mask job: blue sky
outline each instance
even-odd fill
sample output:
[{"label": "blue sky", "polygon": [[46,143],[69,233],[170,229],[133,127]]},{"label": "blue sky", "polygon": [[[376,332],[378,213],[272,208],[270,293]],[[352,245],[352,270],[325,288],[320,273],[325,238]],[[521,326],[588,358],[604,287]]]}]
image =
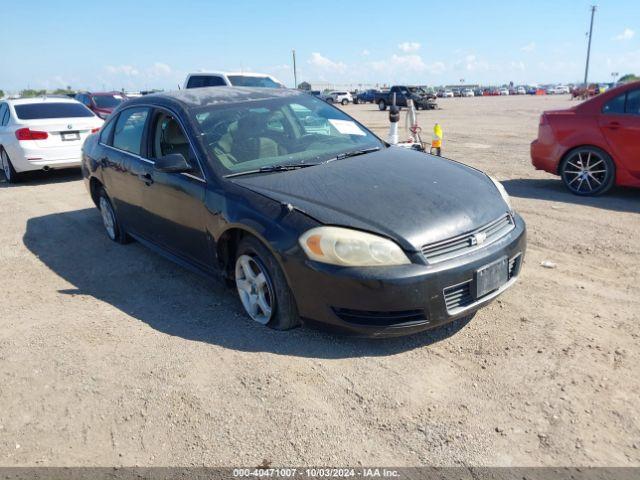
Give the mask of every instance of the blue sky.
[{"label": "blue sky", "polygon": [[[489,84],[571,82],[583,78],[590,2],[581,0],[491,1],[432,2],[428,1],[321,1],[311,2],[234,0],[230,2],[145,0],[97,2],[79,1],[54,2],[46,1],[11,2],[0,0],[3,23],[0,33],[0,90],[13,91],[26,87],[51,89],[69,85],[75,88],[112,89],[176,88],[188,72],[203,69],[267,71],[292,86],[291,49],[297,50],[299,80],[344,83],[415,83],[436,85],[460,82]],[[612,72],[640,74],[640,0],[601,0],[595,19],[590,80],[610,81]]]}]

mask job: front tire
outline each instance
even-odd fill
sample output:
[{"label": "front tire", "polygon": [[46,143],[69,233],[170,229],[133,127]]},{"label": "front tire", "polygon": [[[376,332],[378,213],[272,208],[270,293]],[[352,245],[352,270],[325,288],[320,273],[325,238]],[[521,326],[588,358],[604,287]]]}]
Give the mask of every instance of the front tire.
[{"label": "front tire", "polygon": [[17,183],[19,180],[19,176],[12,164],[10,160],[8,155],[4,149],[0,148],[0,166],[5,178],[8,183]]},{"label": "front tire", "polygon": [[346,99],[343,99],[341,102],[342,105],[345,106],[350,102]]},{"label": "front tire", "polygon": [[595,196],[604,194],[612,188],[615,182],[615,165],[609,154],[599,148],[593,147],[579,147],[566,154],[560,165],[559,172],[564,184],[571,193],[581,196]]},{"label": "front tire", "polygon": [[128,243],[132,240],[123,229],[118,219],[112,204],[112,203],[103,187],[102,189],[101,187],[98,198],[98,207],[100,211],[104,227],[108,237],[113,241],[117,243],[124,244]]},{"label": "front tire", "polygon": [[235,265],[235,282],[239,297],[247,315],[257,322],[277,330],[287,330],[300,325],[300,320],[296,304],[283,272],[276,259],[266,247],[254,237],[248,236],[241,241],[237,251]]},{"label": "front tire", "polygon": [[380,100],[378,103],[379,110],[381,111],[385,111],[387,107],[386,102],[384,100]]}]

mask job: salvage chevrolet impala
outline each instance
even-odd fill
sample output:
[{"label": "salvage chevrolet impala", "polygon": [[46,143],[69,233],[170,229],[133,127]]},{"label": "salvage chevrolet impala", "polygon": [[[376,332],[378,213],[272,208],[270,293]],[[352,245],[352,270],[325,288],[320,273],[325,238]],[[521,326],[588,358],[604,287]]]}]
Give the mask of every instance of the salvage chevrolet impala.
[{"label": "salvage chevrolet impala", "polygon": [[222,274],[235,288],[246,313],[255,321],[280,330],[313,323],[361,335],[386,336],[413,333],[471,315],[515,283],[521,269],[526,240],[524,221],[512,208],[503,186],[480,171],[456,162],[385,144],[366,128],[340,110],[312,96],[297,91],[230,87],[196,89],[142,97],[123,104],[111,115],[99,134],[91,136],[84,145],[82,171],[91,197],[99,209],[108,237],[123,244],[133,238],[181,264],[207,275]]}]

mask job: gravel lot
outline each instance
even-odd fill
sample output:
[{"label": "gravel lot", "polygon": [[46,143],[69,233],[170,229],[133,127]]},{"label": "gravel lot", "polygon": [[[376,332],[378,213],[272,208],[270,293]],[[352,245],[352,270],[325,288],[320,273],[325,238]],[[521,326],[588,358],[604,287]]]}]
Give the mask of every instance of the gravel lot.
[{"label": "gravel lot", "polygon": [[[528,143],[535,137],[540,111],[571,106],[568,97],[526,97],[440,99],[441,110],[420,112],[420,121],[428,133],[436,120],[445,128],[444,155],[483,169],[503,181],[529,228],[529,248],[520,283],[469,322],[407,338],[372,341],[343,338],[307,329],[276,333],[246,319],[234,294],[159,257],[138,244],[119,246],[108,240],[77,171],[31,176],[29,182],[11,186],[0,182],[0,440],[0,465],[258,465],[265,460],[273,465],[360,465],[640,465],[640,339],[638,325],[640,321],[640,192],[618,189],[603,198],[582,199],[565,192],[559,179],[531,169]],[[386,138],[388,116],[373,105],[350,105],[344,109]],[[553,270],[541,267],[544,259],[558,264]]]}]

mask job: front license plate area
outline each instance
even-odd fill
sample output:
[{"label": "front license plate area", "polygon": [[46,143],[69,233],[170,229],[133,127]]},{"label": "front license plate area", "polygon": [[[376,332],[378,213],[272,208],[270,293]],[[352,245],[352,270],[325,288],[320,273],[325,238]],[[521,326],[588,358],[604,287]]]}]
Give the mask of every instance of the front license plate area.
[{"label": "front license plate area", "polygon": [[474,295],[476,299],[480,298],[499,288],[507,282],[508,278],[508,257],[504,257],[496,261],[486,265],[477,270],[474,275]]},{"label": "front license plate area", "polygon": [[75,141],[80,140],[80,136],[78,131],[75,131],[71,132],[62,132],[61,135],[62,141]]}]

